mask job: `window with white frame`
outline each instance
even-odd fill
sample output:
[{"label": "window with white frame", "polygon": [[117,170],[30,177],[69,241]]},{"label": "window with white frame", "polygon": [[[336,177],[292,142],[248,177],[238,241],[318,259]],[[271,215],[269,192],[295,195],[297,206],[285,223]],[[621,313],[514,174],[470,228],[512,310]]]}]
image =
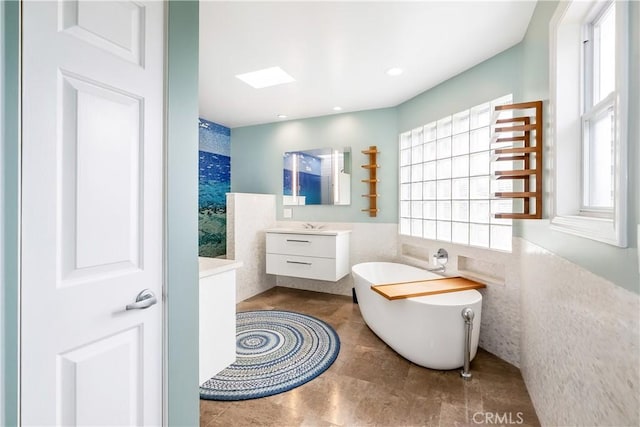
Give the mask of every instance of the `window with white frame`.
[{"label": "window with white frame", "polygon": [[491,120],[495,105],[511,104],[512,96],[508,95],[446,117],[399,135],[400,163],[400,234],[467,245],[510,251],[512,235],[511,219],[494,219],[493,212],[511,212],[511,199],[495,199],[492,195],[498,191],[512,191],[510,180],[494,181],[491,177],[497,167],[509,169],[513,166],[504,161],[500,165],[491,162]]},{"label": "window with white frame", "polygon": [[608,2],[595,9],[593,18],[588,20],[584,27],[585,38],[583,44],[584,49],[582,65],[584,78],[583,98],[584,102],[582,118],[582,184],[583,190],[581,211],[585,214],[598,213],[611,215],[613,208],[615,167],[614,163],[615,83],[615,2]]},{"label": "window with white frame", "polygon": [[552,127],[550,142],[555,154],[555,202],[551,217],[552,226],[558,230],[619,246],[626,246],[627,95],[628,51],[628,3],[623,1],[573,1],[560,4],[551,22],[550,64]]}]

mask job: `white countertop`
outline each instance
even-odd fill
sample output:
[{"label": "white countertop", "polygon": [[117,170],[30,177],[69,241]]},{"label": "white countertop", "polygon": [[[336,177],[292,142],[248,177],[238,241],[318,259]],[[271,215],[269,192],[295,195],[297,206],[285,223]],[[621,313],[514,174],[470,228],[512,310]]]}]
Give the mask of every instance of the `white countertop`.
[{"label": "white countertop", "polygon": [[243,265],[242,261],[238,261],[234,260],[217,258],[198,257],[199,265],[199,278],[207,277],[213,275],[218,274],[241,267]]},{"label": "white countertop", "polygon": [[294,234],[320,235],[338,235],[351,233],[351,230],[322,229],[316,229],[294,228],[273,228],[264,230],[267,233]]}]

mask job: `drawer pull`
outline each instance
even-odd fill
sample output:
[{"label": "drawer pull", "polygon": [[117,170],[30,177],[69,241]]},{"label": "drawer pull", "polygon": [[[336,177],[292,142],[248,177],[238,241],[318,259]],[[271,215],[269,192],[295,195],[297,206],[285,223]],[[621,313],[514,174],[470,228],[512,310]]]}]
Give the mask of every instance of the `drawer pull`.
[{"label": "drawer pull", "polygon": [[307,243],[312,243],[308,240],[304,240],[292,239],[288,239],[285,241],[290,242]]},{"label": "drawer pull", "polygon": [[293,264],[306,265],[311,266],[312,264],[313,263],[305,262],[293,261],[287,260],[286,263]]}]

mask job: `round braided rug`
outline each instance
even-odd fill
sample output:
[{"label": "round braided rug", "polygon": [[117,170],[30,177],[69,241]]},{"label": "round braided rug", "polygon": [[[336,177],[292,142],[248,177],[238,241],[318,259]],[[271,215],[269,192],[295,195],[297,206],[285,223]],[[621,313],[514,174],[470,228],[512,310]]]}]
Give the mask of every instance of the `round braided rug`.
[{"label": "round braided rug", "polygon": [[324,322],[311,316],[293,312],[273,310],[237,312],[236,335],[237,361],[200,386],[200,399],[215,400],[247,400],[277,394],[299,386],[313,379],[323,372],[335,361],[340,349],[339,337],[333,328]]}]

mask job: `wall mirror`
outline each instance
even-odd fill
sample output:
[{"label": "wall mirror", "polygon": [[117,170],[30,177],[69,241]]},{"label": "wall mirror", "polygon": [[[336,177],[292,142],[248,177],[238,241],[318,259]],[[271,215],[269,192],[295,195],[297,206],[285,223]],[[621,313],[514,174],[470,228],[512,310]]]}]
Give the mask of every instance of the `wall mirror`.
[{"label": "wall mirror", "polygon": [[351,150],[349,146],[342,149],[328,148],[313,149],[300,151],[285,152],[283,158],[283,205],[351,205]]}]

